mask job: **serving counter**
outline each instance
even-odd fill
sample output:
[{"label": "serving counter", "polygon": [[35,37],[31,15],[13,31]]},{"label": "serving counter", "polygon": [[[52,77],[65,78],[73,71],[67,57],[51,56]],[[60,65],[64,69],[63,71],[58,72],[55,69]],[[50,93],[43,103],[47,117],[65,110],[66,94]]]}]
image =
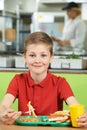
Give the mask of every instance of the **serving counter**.
[{"label": "serving counter", "polygon": [[[49,69],[50,72],[55,73],[63,73],[66,74],[64,73],[71,74],[87,74],[87,69]],[[0,71],[1,72],[27,72],[29,70],[26,68],[4,68],[6,67],[2,68],[1,66]]]}]

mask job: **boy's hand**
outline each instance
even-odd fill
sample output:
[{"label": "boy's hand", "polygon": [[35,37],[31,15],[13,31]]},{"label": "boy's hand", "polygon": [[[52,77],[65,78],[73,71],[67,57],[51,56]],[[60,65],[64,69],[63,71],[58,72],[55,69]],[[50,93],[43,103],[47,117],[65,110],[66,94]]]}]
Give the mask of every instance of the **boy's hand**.
[{"label": "boy's hand", "polygon": [[9,125],[14,123],[17,118],[21,115],[21,112],[17,112],[11,109],[9,109],[5,111],[5,114],[3,114],[0,116],[0,120],[4,123]]},{"label": "boy's hand", "polygon": [[85,112],[84,115],[80,116],[77,120],[79,128],[80,127],[87,127],[87,112]]}]

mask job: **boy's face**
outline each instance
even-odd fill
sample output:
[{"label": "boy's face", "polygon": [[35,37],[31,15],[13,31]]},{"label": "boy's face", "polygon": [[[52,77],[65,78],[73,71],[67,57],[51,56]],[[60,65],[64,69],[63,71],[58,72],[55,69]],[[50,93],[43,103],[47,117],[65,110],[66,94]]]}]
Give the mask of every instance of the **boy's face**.
[{"label": "boy's face", "polygon": [[40,44],[33,44],[28,46],[27,51],[25,57],[25,62],[26,62],[29,69],[32,73],[40,74],[46,71],[47,71],[48,68],[50,63],[51,63],[51,61],[53,57],[51,54],[48,46],[42,43]]}]

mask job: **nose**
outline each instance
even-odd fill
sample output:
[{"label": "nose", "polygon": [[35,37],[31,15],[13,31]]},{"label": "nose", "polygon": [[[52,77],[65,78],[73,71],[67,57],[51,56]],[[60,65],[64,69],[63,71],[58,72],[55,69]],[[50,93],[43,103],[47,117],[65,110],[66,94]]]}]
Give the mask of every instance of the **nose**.
[{"label": "nose", "polygon": [[41,61],[40,56],[36,56],[35,61],[36,62],[40,62]]}]

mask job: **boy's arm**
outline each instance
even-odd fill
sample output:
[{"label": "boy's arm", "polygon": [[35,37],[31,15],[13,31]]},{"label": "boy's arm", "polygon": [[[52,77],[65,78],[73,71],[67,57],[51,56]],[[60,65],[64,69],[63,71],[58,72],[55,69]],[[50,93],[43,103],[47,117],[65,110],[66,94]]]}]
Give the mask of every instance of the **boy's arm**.
[{"label": "boy's arm", "polygon": [[13,102],[15,99],[15,97],[14,96],[10,94],[6,94],[0,104],[0,113],[3,109],[7,109],[10,108],[13,103]]},{"label": "boy's arm", "polygon": [[79,104],[79,103],[75,97],[73,96],[70,97],[66,99],[66,103],[69,105],[75,104]]}]

